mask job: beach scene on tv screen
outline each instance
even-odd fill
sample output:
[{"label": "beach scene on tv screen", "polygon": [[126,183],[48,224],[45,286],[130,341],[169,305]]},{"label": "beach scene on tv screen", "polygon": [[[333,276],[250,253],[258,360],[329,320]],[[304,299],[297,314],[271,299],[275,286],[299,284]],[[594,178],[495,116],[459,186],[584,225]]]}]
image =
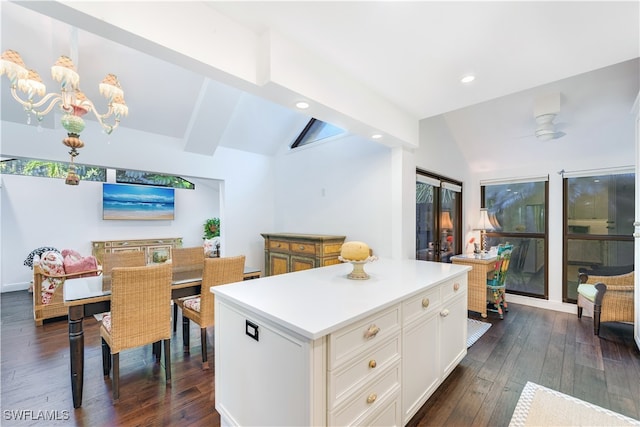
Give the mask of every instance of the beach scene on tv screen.
[{"label": "beach scene on tv screen", "polygon": [[170,220],[174,219],[174,204],[175,200],[173,188],[169,188],[103,183],[103,219],[108,220]]}]

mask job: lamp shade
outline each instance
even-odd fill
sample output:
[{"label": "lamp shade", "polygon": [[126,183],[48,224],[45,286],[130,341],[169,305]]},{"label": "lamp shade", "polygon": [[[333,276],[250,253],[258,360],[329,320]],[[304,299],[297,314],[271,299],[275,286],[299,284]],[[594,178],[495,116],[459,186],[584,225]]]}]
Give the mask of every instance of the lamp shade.
[{"label": "lamp shade", "polygon": [[453,226],[450,214],[449,212],[442,212],[441,214],[440,221],[440,225],[441,229],[453,229]]},{"label": "lamp shade", "polygon": [[483,230],[487,231],[489,230],[493,230],[494,228],[489,219],[488,213],[486,208],[482,208],[480,211],[480,218],[477,225],[476,230]]}]

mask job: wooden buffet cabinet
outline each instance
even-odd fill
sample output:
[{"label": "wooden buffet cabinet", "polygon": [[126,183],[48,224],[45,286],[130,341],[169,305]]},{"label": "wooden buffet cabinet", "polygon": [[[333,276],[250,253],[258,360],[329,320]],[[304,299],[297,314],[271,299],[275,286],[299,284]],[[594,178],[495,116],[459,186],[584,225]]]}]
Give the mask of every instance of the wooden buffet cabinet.
[{"label": "wooden buffet cabinet", "polygon": [[102,263],[104,254],[122,251],[141,251],[145,253],[145,258],[148,264],[156,262],[163,262],[167,259],[171,258],[171,248],[182,247],[182,238],[173,237],[175,238],[134,239],[120,240],[92,241],[92,253],[101,265]]},{"label": "wooden buffet cabinet", "polygon": [[269,276],[326,266],[341,263],[338,259],[345,236],[321,235],[286,233],[261,233],[265,241],[265,275]]}]

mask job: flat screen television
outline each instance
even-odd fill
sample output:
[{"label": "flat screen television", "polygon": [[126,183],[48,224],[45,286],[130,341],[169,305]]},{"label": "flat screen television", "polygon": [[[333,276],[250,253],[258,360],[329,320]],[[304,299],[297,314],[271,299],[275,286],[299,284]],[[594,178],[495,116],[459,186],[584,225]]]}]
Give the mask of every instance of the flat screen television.
[{"label": "flat screen television", "polygon": [[103,183],[103,220],[173,220],[175,211],[174,207],[175,201],[175,188],[170,188],[138,185]]}]

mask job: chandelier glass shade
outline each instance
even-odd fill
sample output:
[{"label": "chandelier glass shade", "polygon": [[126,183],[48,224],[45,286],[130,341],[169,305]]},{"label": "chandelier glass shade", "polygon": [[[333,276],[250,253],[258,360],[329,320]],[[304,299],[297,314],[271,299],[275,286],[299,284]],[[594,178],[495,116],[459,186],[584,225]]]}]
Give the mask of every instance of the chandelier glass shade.
[{"label": "chandelier glass shade", "polygon": [[[10,81],[10,88],[13,98],[22,105],[27,115],[27,124],[31,123],[31,115],[35,116],[38,122],[42,121],[45,116],[58,105],[63,114],[61,123],[67,132],[67,137],[62,140],[63,144],[70,148],[71,163],[66,184],[77,185],[79,180],[75,172],[74,158],[79,154],[77,150],[85,145],[80,139],[80,134],[85,127],[83,116],[92,111],[108,135],[119,126],[121,117],[128,115],[128,108],[124,100],[124,93],[117,78],[114,74],[108,74],[99,85],[100,94],[107,99],[108,111],[103,114],[98,113],[92,101],[87,98],[79,87],[80,77],[72,60],[66,56],[60,56],[51,69],[52,78],[60,84],[60,92],[46,93],[46,87],[38,73],[32,69],[28,69],[18,52],[11,50],[7,50],[0,56],[0,75],[6,75]],[[25,96],[21,97],[18,91],[23,92]]]}]

